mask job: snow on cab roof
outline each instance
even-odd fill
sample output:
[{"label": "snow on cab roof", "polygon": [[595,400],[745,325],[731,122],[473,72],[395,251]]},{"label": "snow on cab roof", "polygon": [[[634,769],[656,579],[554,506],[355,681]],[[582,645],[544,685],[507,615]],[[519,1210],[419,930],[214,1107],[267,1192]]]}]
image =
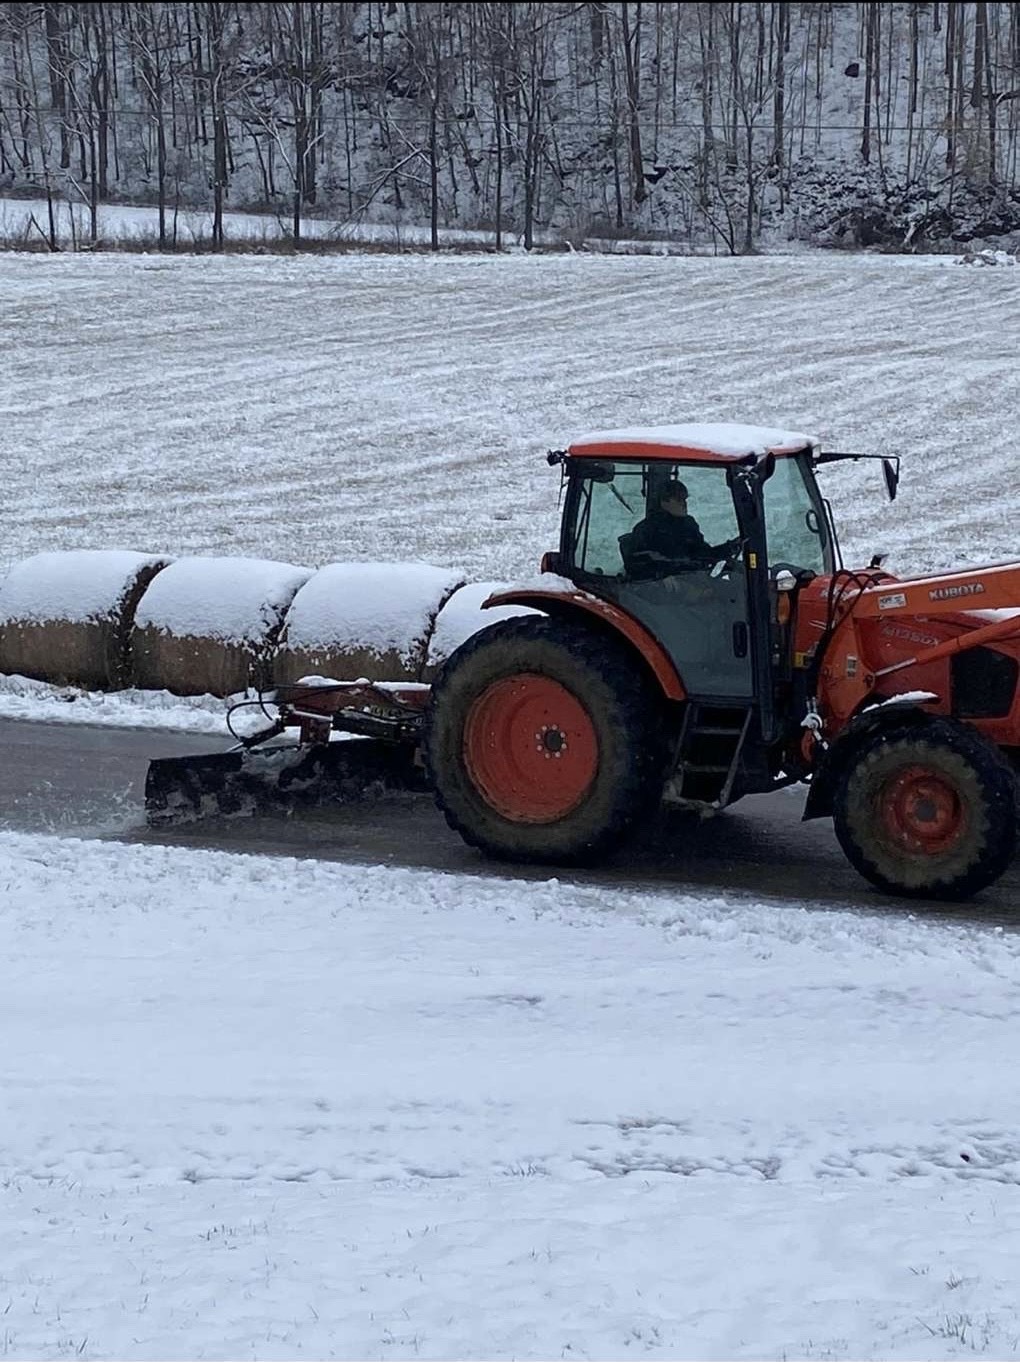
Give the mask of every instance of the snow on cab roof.
[{"label": "snow on cab roof", "polygon": [[571,456],[661,459],[689,458],[696,461],[730,460],[768,453],[790,454],[809,449],[819,449],[821,442],[815,436],[783,429],[735,423],[686,423],[674,425],[624,428],[591,433],[571,442],[568,452]]}]

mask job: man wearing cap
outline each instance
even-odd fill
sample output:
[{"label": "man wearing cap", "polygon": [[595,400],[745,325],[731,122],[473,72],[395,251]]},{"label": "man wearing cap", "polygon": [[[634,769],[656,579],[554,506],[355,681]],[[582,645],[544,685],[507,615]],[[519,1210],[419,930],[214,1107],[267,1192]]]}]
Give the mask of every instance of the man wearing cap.
[{"label": "man wearing cap", "polygon": [[718,546],[710,546],[705,539],[696,520],[688,512],[688,488],[681,480],[673,480],[662,485],[655,496],[653,508],[629,535],[628,556],[633,565],[630,576],[657,576],[679,571],[707,568],[734,553],[739,546],[739,538]]}]

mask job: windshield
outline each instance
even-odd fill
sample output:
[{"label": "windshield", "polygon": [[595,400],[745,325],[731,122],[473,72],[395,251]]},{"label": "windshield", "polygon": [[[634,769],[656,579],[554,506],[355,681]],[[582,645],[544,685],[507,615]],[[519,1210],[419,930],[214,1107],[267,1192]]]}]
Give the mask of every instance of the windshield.
[{"label": "windshield", "polygon": [[774,473],[764,486],[764,494],[769,564],[772,569],[779,563],[821,574],[827,571],[824,519],[809,493],[801,461],[794,458],[777,459]]},{"label": "windshield", "polygon": [[587,468],[575,467],[575,471],[593,475],[580,482],[565,548],[570,567],[582,573],[631,581],[681,571],[708,570],[739,533],[732,498],[722,465],[686,465],[679,467],[658,461],[646,463],[612,463],[590,460]]}]

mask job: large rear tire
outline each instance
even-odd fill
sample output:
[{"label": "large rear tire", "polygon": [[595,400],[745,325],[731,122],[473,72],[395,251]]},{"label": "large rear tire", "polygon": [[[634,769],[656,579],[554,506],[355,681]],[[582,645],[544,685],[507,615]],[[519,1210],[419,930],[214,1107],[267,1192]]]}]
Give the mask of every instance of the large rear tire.
[{"label": "large rear tire", "polygon": [[535,616],[499,622],[469,639],[447,662],[433,686],[425,743],[426,764],[438,804],[448,822],[470,844],[499,859],[573,864],[594,861],[616,848],[661,797],[664,761],[661,704],[635,665],[615,642],[581,625]]},{"label": "large rear tire", "polygon": [[839,842],[854,868],[882,891],[903,896],[963,901],[997,880],[1011,862],[1017,846],[1017,791],[1015,774],[999,752],[977,732],[951,719],[935,719],[920,726],[899,726],[872,734],[855,754],[836,786],[833,821]]}]

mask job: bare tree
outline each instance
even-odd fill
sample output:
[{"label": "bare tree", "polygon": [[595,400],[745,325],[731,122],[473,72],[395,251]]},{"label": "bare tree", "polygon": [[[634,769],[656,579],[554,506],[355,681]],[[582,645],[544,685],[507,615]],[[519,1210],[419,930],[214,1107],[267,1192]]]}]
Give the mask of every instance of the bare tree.
[{"label": "bare tree", "polygon": [[[322,93],[331,80],[332,69],[323,45],[324,5],[288,0],[284,3],[267,3],[260,10],[266,24],[270,80],[260,99],[246,104],[273,139],[289,171],[292,185],[291,202],[292,241],[296,244],[301,240],[304,204],[314,205],[317,198],[317,151],[325,135],[322,114]],[[286,113],[279,115],[273,89],[282,89]],[[250,92],[242,82],[235,93],[235,100],[245,98]]]},{"label": "bare tree", "polygon": [[631,5],[625,0],[619,5],[626,86],[630,163],[631,199],[638,208],[647,196],[644,175],[644,163],[642,147],[640,95],[641,63],[642,5],[640,0],[634,4],[634,15],[631,19]]},{"label": "bare tree", "polygon": [[[515,7],[496,0],[481,5],[481,18],[491,112],[495,182],[494,193],[495,250],[501,251],[503,247],[504,176],[509,138],[509,101],[512,88],[512,53],[515,46]],[[593,5],[591,11],[601,13],[599,6]],[[596,30],[601,35],[601,26]]]},{"label": "bare tree", "polygon": [[881,8],[877,0],[869,0],[865,7],[865,87],[862,116],[861,158],[865,165],[869,164],[871,156],[872,108],[873,99],[877,105],[879,81]]},{"label": "bare tree", "polygon": [[518,5],[510,58],[512,73],[512,102],[515,119],[512,137],[518,151],[523,193],[523,244],[528,251],[534,247],[536,219],[540,206],[545,165],[548,114],[547,101],[549,86],[555,83],[553,72],[554,40],[562,15],[558,5],[529,0]]},{"label": "bare tree", "polygon": [[767,203],[782,212],[801,175],[796,153],[836,145],[843,47],[856,43],[860,56],[847,73],[862,77],[855,106],[860,163],[877,166],[882,182],[925,180],[950,208],[966,183],[1016,184],[1020,142],[1020,3],[786,3],[782,0],[507,0],[79,0],[0,0],[0,187],[70,196],[88,207],[83,239],[97,239],[99,205],[113,193],[151,197],[158,210],[160,244],[172,242],[172,209],[211,204],[214,242],[222,247],[226,204],[270,205],[287,216],[294,241],[307,234],[307,214],[325,208],[352,217],[384,202],[428,219],[433,247],[444,224],[467,220],[494,222],[500,247],[512,222],[532,247],[544,222],[575,226],[605,217],[619,228],[704,224],[730,249],[745,249]]},{"label": "bare tree", "polygon": [[137,62],[138,80],[144,92],[156,146],[156,176],[159,244],[163,249],[167,243],[167,95],[172,82],[173,43],[172,39],[171,8],[161,0],[136,0],[130,36]]},{"label": "bare tree", "polygon": [[432,251],[438,251],[440,207],[439,200],[439,119],[445,108],[445,89],[446,79],[443,36],[445,19],[444,6],[437,3],[404,4],[405,28],[412,56],[412,65],[418,76],[424,93],[427,111],[427,155],[429,194],[430,242]]}]

